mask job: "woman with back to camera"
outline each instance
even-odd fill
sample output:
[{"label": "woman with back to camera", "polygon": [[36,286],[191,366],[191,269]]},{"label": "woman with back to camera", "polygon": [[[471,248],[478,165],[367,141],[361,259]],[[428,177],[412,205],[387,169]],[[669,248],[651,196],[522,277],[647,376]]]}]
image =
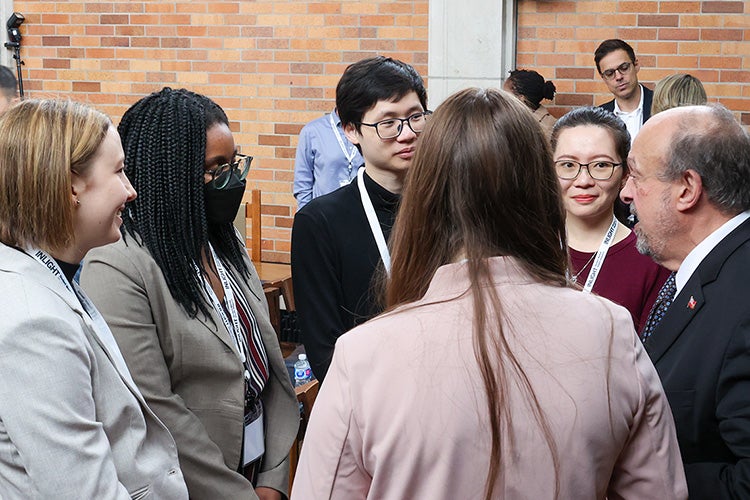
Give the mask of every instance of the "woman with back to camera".
[{"label": "woman with back to camera", "polygon": [[551,135],[556,118],[550,114],[546,107],[541,104],[542,99],[553,100],[556,90],[554,83],[550,81],[545,81],[544,77],[536,71],[530,70],[521,70],[517,69],[511,71],[509,76],[504,85],[504,89],[510,92],[520,99],[533,113],[535,117],[544,130],[548,139]]},{"label": "woman with back to camera", "polygon": [[251,158],[238,153],[225,112],[209,98],[186,90],[165,88],[138,101],[124,115],[118,129],[124,145],[126,171],[140,195],[128,208],[123,225],[123,240],[88,255],[80,280],[109,323],[135,379],[152,408],[174,435],[191,499],[281,498],[288,490],[288,453],[296,433],[299,416],[296,401],[275,333],[271,325],[261,282],[232,223],[242,199]]},{"label": "woman with back to camera", "polygon": [[107,116],[85,105],[66,100],[34,99],[19,103],[0,116],[0,294],[4,300],[0,330],[0,496],[5,500],[48,499],[128,499],[135,498],[188,499],[175,444],[167,429],[152,412],[137,389],[106,323],[73,278],[81,261],[90,249],[119,240],[122,208],[137,195],[123,171],[123,150],[116,130]]},{"label": "woman with back to camera", "polygon": [[293,499],[426,498],[432,499],[553,498],[563,499],[686,498],[686,486],[670,410],[656,372],[634,332],[628,311],[606,300],[566,286],[567,255],[563,208],[548,146],[532,116],[510,94],[496,90],[466,89],[445,100],[428,123],[407,176],[403,200],[392,235],[392,268],[385,295],[389,311],[339,338],[331,367],[315,404],[293,490]]},{"label": "woman with back to camera", "polygon": [[660,289],[669,276],[669,271],[655,263],[651,258],[638,252],[636,245],[636,234],[616,219],[614,212],[619,193],[627,177],[627,158],[630,147],[630,138],[624,123],[612,113],[598,107],[584,107],[571,111],[559,119],[554,129],[551,141],[556,172],[559,179],[566,215],[567,237],[571,260],[571,279],[587,292],[592,291],[625,307],[630,311],[636,331],[640,332]]}]

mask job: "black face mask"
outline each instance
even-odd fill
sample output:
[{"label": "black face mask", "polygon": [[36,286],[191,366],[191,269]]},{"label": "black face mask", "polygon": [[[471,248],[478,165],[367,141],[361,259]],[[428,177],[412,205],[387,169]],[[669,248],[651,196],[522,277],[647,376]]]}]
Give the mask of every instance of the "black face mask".
[{"label": "black face mask", "polygon": [[222,189],[216,189],[212,181],[204,185],[204,202],[207,221],[209,225],[213,225],[229,223],[233,222],[237,213],[244,194],[246,182],[244,179],[240,180],[236,174],[232,174],[232,177],[226,186]]}]

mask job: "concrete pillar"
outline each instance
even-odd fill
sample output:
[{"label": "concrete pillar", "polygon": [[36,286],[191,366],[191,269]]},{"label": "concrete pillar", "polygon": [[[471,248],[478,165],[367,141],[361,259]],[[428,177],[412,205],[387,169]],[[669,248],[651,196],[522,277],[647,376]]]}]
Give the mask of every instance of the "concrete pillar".
[{"label": "concrete pillar", "polygon": [[511,69],[515,66],[516,12],[516,0],[429,0],[429,38],[428,73],[429,108],[433,109],[447,97],[456,91],[468,87],[500,87]]}]

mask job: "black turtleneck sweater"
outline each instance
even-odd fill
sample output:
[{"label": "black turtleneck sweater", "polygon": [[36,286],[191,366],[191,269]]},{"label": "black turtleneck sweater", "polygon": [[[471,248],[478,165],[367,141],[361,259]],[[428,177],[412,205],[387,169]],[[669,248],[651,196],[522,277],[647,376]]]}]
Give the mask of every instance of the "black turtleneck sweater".
[{"label": "black turtleneck sweater", "polygon": [[[376,269],[382,271],[383,265],[361,202],[356,179],[349,184],[327,195],[314,199],[296,214],[293,227],[291,256],[293,284],[298,321],[307,355],[316,378],[322,381],[330,364],[336,340],[342,334],[380,312],[373,287],[373,279]],[[364,181],[385,237],[388,242],[401,196],[390,192],[373,181],[365,172]]]}]

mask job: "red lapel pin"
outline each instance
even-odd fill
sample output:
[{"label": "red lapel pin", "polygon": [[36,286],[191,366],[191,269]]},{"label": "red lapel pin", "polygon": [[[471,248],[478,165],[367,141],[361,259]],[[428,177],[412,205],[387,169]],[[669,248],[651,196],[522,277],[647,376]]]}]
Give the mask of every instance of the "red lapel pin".
[{"label": "red lapel pin", "polygon": [[689,300],[687,305],[690,310],[694,309],[697,304],[697,302],[692,295]]}]

